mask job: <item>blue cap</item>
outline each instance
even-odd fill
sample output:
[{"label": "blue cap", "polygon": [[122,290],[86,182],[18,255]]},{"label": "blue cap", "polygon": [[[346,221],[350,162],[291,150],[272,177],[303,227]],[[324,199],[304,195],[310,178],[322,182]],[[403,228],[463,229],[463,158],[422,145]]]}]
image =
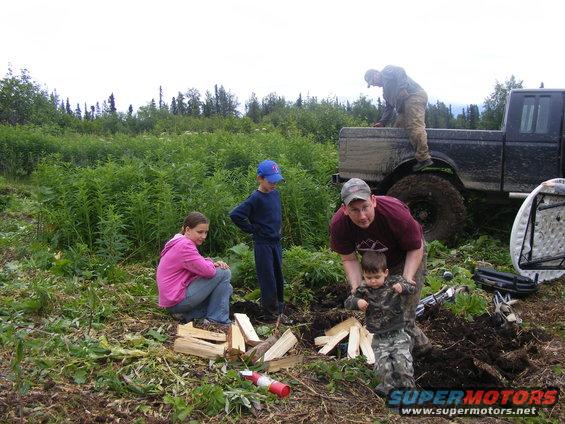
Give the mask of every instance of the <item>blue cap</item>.
[{"label": "blue cap", "polygon": [[276,162],[270,160],[266,160],[259,163],[257,171],[257,175],[266,179],[270,183],[278,183],[284,179],[282,175],[280,174],[280,170]]}]

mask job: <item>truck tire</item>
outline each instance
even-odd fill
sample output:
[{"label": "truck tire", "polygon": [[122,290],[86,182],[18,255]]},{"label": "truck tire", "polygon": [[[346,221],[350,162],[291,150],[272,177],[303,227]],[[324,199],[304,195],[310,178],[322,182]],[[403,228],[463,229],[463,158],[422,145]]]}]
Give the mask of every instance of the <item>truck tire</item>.
[{"label": "truck tire", "polygon": [[450,244],[464,225],[466,216],[466,210],[463,197],[451,182],[434,174],[424,174],[420,173],[407,176],[397,182],[388,190],[387,195],[397,198],[407,204],[416,220],[422,224],[426,241],[439,240]]}]

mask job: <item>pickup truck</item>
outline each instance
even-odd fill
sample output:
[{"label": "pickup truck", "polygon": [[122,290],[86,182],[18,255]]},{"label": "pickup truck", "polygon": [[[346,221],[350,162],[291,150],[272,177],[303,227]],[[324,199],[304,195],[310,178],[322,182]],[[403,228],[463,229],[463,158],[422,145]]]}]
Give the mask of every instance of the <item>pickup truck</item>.
[{"label": "pickup truck", "polygon": [[543,181],[565,176],[565,89],[518,89],[510,91],[506,104],[504,123],[501,130],[479,130],[427,129],[428,144],[433,161],[433,165],[418,172],[413,172],[414,152],[408,140],[405,130],[397,128],[342,128],[339,135],[339,168],[333,179],[337,183],[356,177],[365,180],[377,194],[386,194],[401,199],[410,207],[413,214],[423,225],[426,240],[442,240],[449,243],[463,226],[466,218],[465,197],[474,192],[484,193],[487,201],[498,201],[514,197],[524,197]]}]

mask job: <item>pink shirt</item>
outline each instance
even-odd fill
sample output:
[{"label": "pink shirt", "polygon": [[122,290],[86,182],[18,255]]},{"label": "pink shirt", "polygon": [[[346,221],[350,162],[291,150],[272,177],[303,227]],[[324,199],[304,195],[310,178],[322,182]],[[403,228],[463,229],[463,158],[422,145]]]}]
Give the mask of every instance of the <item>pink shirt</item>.
[{"label": "pink shirt", "polygon": [[160,261],[156,271],[156,278],[159,295],[159,307],[172,307],[182,301],[185,297],[186,289],[191,282],[200,277],[208,279],[214,277],[216,273],[216,269],[211,259],[203,257],[198,251],[194,242],[181,234],[176,234],[173,238],[166,243],[160,255]]}]

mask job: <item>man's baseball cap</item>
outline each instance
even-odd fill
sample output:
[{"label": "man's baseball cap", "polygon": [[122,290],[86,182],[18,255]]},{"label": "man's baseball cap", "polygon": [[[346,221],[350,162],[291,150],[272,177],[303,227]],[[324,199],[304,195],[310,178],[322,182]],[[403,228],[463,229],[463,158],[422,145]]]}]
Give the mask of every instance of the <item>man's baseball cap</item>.
[{"label": "man's baseball cap", "polygon": [[270,183],[277,183],[285,179],[281,176],[280,170],[276,162],[270,160],[266,160],[261,162],[258,166],[257,175],[266,179]]},{"label": "man's baseball cap", "polygon": [[374,69],[370,69],[366,71],[364,78],[368,85],[368,89],[369,87],[370,89],[371,85],[375,85],[373,81],[377,78],[380,73],[380,72]]},{"label": "man's baseball cap", "polygon": [[343,203],[347,205],[354,200],[369,200],[371,197],[371,190],[366,182],[358,178],[352,178],[345,183],[342,187],[341,192],[341,198]]}]

